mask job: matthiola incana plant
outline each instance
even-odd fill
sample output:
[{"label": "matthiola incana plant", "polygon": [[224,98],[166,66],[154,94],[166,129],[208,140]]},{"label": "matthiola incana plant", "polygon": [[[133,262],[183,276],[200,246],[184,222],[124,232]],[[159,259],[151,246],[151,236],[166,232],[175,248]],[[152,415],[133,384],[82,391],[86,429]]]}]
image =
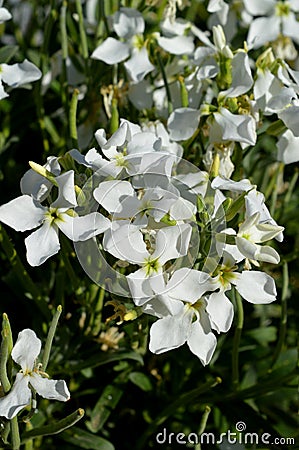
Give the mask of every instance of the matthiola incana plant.
[{"label": "matthiola incana plant", "polygon": [[[295,206],[298,202],[299,120],[299,0],[201,0],[132,0],[48,2],[0,0],[0,193],[0,255],[3,277],[2,341],[0,351],[0,447],[17,449],[45,448],[138,449],[155,448],[163,436],[166,446],[174,447],[175,431],[190,437],[196,434],[197,441],[184,443],[197,446],[205,431],[223,436],[228,429],[237,429],[240,439],[245,428],[255,427],[274,438],[290,429],[294,422],[285,419],[294,408],[293,403],[296,307],[286,320],[298,268]],[[124,421],[141,435],[134,442],[117,431]],[[272,394],[278,384],[288,400],[278,403]],[[68,431],[82,416],[81,400],[87,415],[85,424]],[[52,379],[46,371],[52,346],[51,369],[58,379]],[[8,314],[14,329],[22,330],[15,339],[8,320]],[[58,329],[57,322],[63,306],[64,315]],[[38,337],[46,336],[44,351]],[[63,420],[58,417],[63,408],[67,412]]]}]

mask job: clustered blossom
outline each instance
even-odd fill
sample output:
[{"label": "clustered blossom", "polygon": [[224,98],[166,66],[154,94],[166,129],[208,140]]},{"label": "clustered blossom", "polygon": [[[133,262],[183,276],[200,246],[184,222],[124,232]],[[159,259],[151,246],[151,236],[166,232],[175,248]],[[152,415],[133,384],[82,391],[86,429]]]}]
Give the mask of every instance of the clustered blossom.
[{"label": "clustered blossom", "polygon": [[[140,12],[133,8],[121,7],[110,19],[110,34],[92,51],[91,58],[119,69],[124,65],[129,91],[128,97],[137,109],[152,111],[138,124],[121,117],[118,128],[109,134],[103,127],[94,132],[96,146],[83,152],[73,148],[67,155],[75,169],[63,170],[57,157],[49,157],[44,167],[34,163],[21,180],[22,195],[0,207],[0,221],[19,231],[35,230],[25,238],[28,263],[37,267],[60,251],[59,233],[87,248],[90,242],[96,243],[97,249],[114,268],[126,268],[124,278],[135,307],[153,318],[149,347],[152,352],[159,354],[186,344],[205,366],[210,362],[217,344],[217,335],[228,331],[233,323],[234,309],[229,291],[236,289],[243,299],[253,304],[266,304],[276,300],[275,280],[264,270],[264,263],[279,264],[280,257],[271,240],[282,241],[284,227],[278,225],[269,212],[263,195],[249,178],[233,178],[236,153],[243,154],[255,146],[258,140],[261,124],[268,126],[267,118],[274,116],[279,122],[273,159],[288,164],[299,160],[299,73],[291,64],[275,57],[276,47],[261,51],[256,61],[252,61],[251,52],[285,35],[298,44],[298,1],[242,1],[245,9],[242,15],[223,0],[210,0],[207,8],[211,33],[200,30],[192,23],[175,17],[176,5],[183,7],[185,2],[171,2],[166,16],[156,32],[148,34],[145,20]],[[190,163],[184,171],[184,147],[194,141],[200,146],[202,171]],[[29,71],[29,61],[17,67],[2,65],[2,81],[18,86],[20,82],[19,71]],[[236,28],[236,21],[242,19],[242,26],[248,26],[247,43],[235,50],[230,43]],[[88,9],[88,21],[93,24],[92,11]],[[7,73],[13,73],[15,82],[9,81]],[[225,31],[234,23],[231,36]],[[30,74],[21,81],[34,81]],[[150,121],[154,110],[157,120]]]}]

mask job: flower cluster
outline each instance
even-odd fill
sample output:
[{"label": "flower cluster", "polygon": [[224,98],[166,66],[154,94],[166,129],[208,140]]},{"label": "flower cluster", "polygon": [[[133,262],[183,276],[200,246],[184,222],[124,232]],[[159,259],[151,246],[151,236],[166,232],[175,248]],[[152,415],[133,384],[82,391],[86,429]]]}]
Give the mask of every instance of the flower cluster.
[{"label": "flower cluster", "polygon": [[[264,269],[263,263],[279,264],[280,257],[271,240],[282,241],[284,227],[278,225],[267,208],[263,194],[246,174],[245,154],[255,147],[259,138],[267,133],[276,139],[272,160],[288,164],[299,160],[299,74],[292,63],[284,61],[279,41],[285,37],[298,44],[298,0],[257,2],[244,0],[241,14],[239,2],[226,3],[222,0],[209,0],[207,8],[210,31],[203,31],[189,21],[175,16],[176,3],[184,8],[184,2],[171,2],[163,21],[152,31],[141,13],[135,8],[122,7],[112,15],[106,25],[108,35],[93,50],[90,56],[92,63],[113,66],[113,85],[101,90],[111,129],[100,128],[93,134],[97,147],[89,148],[82,127],[90,124],[82,122],[78,138],[85,150],[72,149],[63,157],[50,156],[43,167],[33,162],[21,181],[21,195],[0,207],[0,221],[19,231],[35,230],[25,238],[28,264],[38,266],[60,251],[59,232],[74,242],[78,258],[86,272],[94,281],[116,294],[131,297],[135,307],[156,319],[151,327],[149,349],[156,354],[186,344],[205,366],[210,362],[216,347],[216,333],[227,332],[232,324],[234,313],[230,292],[233,288],[246,300],[254,304],[269,303],[276,299],[275,281]],[[14,86],[40,78],[31,73],[31,63],[25,61],[16,67],[2,64],[2,81]],[[124,101],[132,103],[142,118],[138,124],[117,115]],[[247,41],[240,49],[231,45],[239,23],[248,28]],[[93,3],[87,2],[87,20],[91,34],[96,21]],[[72,78],[83,100],[88,87],[81,76]],[[43,75],[44,90],[62,68]],[[10,19],[7,11],[0,8],[0,21]],[[125,79],[127,98],[123,99],[124,79],[118,79],[118,69]],[[260,50],[258,57],[253,61],[251,52]],[[190,163],[183,158],[189,148]],[[271,41],[273,47],[261,48]]]},{"label": "flower cluster", "polygon": [[[269,303],[276,299],[275,283],[271,276],[260,270],[252,270],[252,266],[259,267],[260,262],[279,263],[279,253],[266,243],[273,238],[281,240],[283,228],[276,224],[265,205],[263,196],[247,178],[237,182],[217,175],[210,183],[208,173],[200,170],[183,159],[181,145],[171,140],[170,135],[160,121],[142,127],[122,119],[120,126],[107,140],[104,129],[97,130],[95,136],[102,154],[92,147],[84,156],[77,150],[70,151],[68,157],[78,164],[76,186],[74,170],[61,171],[58,159],[50,156],[44,167],[31,163],[32,168],[22,177],[21,186],[23,195],[0,207],[0,220],[19,231],[40,227],[25,239],[28,263],[38,266],[59,250],[58,230],[79,245],[79,252],[86,252],[86,261],[90,256],[90,242],[116,271],[124,266],[127,273],[123,277],[127,291],[136,307],[158,319],[152,326],[150,334],[150,350],[157,354],[178,347],[186,342],[204,365],[209,363],[216,346],[215,333],[227,332],[233,323],[234,307],[227,295],[233,285],[243,298],[252,303]],[[79,167],[92,172],[90,178],[79,177]],[[112,285],[108,286],[112,293],[117,288]],[[93,265],[98,268],[98,263],[93,258]],[[58,198],[53,201],[54,189]]]}]

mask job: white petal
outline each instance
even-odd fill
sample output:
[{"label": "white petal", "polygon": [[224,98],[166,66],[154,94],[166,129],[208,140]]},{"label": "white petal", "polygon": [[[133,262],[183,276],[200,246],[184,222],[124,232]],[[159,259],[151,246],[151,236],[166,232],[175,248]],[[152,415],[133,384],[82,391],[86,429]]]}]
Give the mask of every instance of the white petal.
[{"label": "white petal", "polygon": [[158,257],[161,265],[170,260],[178,258],[187,254],[192,231],[192,228],[190,224],[182,224],[163,228],[157,232],[156,241],[156,248],[152,256],[154,258]]},{"label": "white petal", "polygon": [[194,50],[194,48],[193,37],[185,36],[176,36],[174,37],[169,38],[163,37],[158,37],[157,39],[158,43],[163,49],[172,54],[177,55],[184,55],[191,54]]},{"label": "white petal", "polygon": [[40,396],[44,398],[53,400],[66,401],[70,399],[70,394],[66,384],[64,380],[51,380],[44,378],[37,374],[33,373],[30,377],[29,381],[32,386]]},{"label": "white petal", "polygon": [[25,59],[22,63],[12,64],[14,65],[1,64],[1,73],[3,81],[9,85],[15,88],[21,85],[35,81],[41,78],[42,74],[40,70],[32,63]]},{"label": "white petal", "polygon": [[278,153],[277,157],[278,161],[282,161],[284,164],[288,164],[293,163],[299,161],[299,136],[295,137],[291,130],[287,130],[286,132],[282,134],[277,143]]},{"label": "white petal", "polygon": [[185,343],[187,339],[192,321],[193,313],[191,310],[187,313],[185,307],[180,315],[172,316],[168,316],[164,318],[158,320],[151,326],[150,333],[150,339],[149,348],[151,352],[158,354],[174,349],[179,347]]},{"label": "white petal", "polygon": [[268,262],[274,264],[278,264],[280,260],[280,257],[277,251],[273,248],[269,246],[265,245],[263,246],[258,246],[257,250],[255,254],[255,259],[259,261]]},{"label": "white petal", "polygon": [[104,42],[93,51],[91,58],[100,60],[105,62],[105,63],[110,65],[118,63],[125,60],[129,55],[129,48],[128,44],[119,41],[109,36]]},{"label": "white petal", "polygon": [[142,264],[149,255],[148,251],[146,249],[146,245],[143,239],[143,236],[138,227],[128,223],[119,225],[117,229],[114,224],[111,229],[107,230],[104,235],[103,244],[104,249],[117,258],[124,261],[127,261],[133,264]]},{"label": "white petal", "polygon": [[108,212],[112,213],[121,210],[121,202],[129,196],[134,196],[135,192],[131,184],[128,181],[112,180],[110,181],[105,181],[99,184],[99,186],[95,189],[93,194],[98,203],[104,207]]},{"label": "white petal", "polygon": [[217,289],[217,285],[213,281],[209,274],[199,271],[193,269],[185,268],[176,270],[167,284],[167,295],[174,299],[181,300],[187,302],[194,303],[198,300],[208,291],[212,291]]},{"label": "white petal", "polygon": [[29,230],[36,227],[41,224],[44,219],[44,215],[48,208],[45,208],[38,203],[34,201],[32,197],[27,195],[23,195],[12,200],[6,204],[0,206],[0,221],[8,225],[17,231],[22,231]]},{"label": "white petal", "polygon": [[147,74],[154,70],[155,66],[150,62],[146,48],[142,47],[141,49],[134,49],[131,55],[131,58],[127,61],[126,61],[124,65],[130,77],[133,82],[139,82],[143,80]]},{"label": "white petal", "polygon": [[41,350],[41,341],[36,335],[34,331],[30,329],[24,329],[23,331],[19,332],[17,341],[12,350],[11,356],[16,363],[20,365],[25,373],[27,369],[32,370],[34,366],[34,363],[39,354]]},{"label": "white petal", "polygon": [[142,14],[134,8],[121,7],[119,11],[116,12],[113,16],[113,28],[119,37],[127,39],[137,34],[143,34],[145,26],[144,20]]},{"label": "white petal", "polygon": [[275,6],[276,0],[262,0],[264,1],[256,0],[243,0],[244,5],[248,12],[254,16],[257,15],[266,15],[272,12]]},{"label": "white petal", "polygon": [[142,269],[140,269],[135,272],[128,275],[127,279],[131,294],[134,302],[137,306],[141,306],[150,300],[156,295],[153,290],[150,281],[149,277],[147,277],[145,271]]},{"label": "white petal", "polygon": [[292,132],[294,136],[299,137],[299,106],[295,105],[288,107],[278,113],[278,116]]},{"label": "white petal", "polygon": [[58,232],[56,227],[50,225],[49,222],[45,222],[40,228],[31,234],[25,239],[25,243],[27,251],[27,257],[28,263],[32,266],[38,266],[42,264],[50,257],[57,253],[60,249],[60,245],[58,236]]},{"label": "white petal", "polygon": [[299,22],[298,22],[294,13],[290,12],[288,16],[284,17],[283,15],[282,20],[282,34],[289,37],[297,44],[299,44]]},{"label": "white petal", "polygon": [[235,141],[250,145],[255,145],[256,141],[256,126],[255,121],[252,116],[246,115],[237,115],[233,114],[225,108],[221,107],[219,112],[214,113],[215,120],[220,126],[222,130],[222,140],[228,140]]},{"label": "white petal", "polygon": [[245,179],[238,181],[236,181],[226,178],[218,176],[216,177],[215,177],[211,184],[212,188],[214,189],[229,190],[235,192],[245,192],[250,190],[253,186],[250,181],[251,180]]},{"label": "white petal", "polygon": [[0,23],[2,23],[6,21],[11,19],[12,17],[12,16],[6,8],[2,8],[1,6],[0,11]]},{"label": "white petal", "polygon": [[200,115],[200,111],[190,108],[178,108],[170,114],[168,119],[167,126],[169,131],[170,139],[176,141],[189,139],[193,135],[197,128],[199,123]]},{"label": "white petal", "polygon": [[251,303],[258,304],[265,304],[270,303],[276,300],[276,296],[277,294],[274,280],[271,276],[263,272],[257,271],[243,271],[238,278],[236,283],[236,287],[238,291],[243,298]]},{"label": "white petal", "polygon": [[[41,175],[36,172],[32,169],[29,169],[23,176],[21,179],[20,184],[22,194],[32,195],[34,199],[35,199],[41,202],[46,199],[51,190],[53,186],[51,182]],[[47,158],[47,162],[44,166],[45,168],[56,176],[60,174],[60,166],[58,162],[58,157],[52,156]]]},{"label": "white petal", "polygon": [[54,208],[69,208],[77,206],[77,202],[76,198],[74,182],[74,171],[70,170],[56,177],[56,181],[58,184],[58,198],[50,205]]},{"label": "white petal", "polygon": [[227,97],[237,97],[249,91],[253,84],[253,80],[250,67],[248,53],[242,52],[236,53],[232,61],[232,80],[231,87],[225,91],[222,91],[221,94]]},{"label": "white petal", "polygon": [[0,398],[0,416],[5,416],[7,419],[11,419],[17,415],[23,408],[30,404],[32,394],[28,386],[28,377],[24,377],[22,373],[17,373],[15,382],[10,392],[4,397]]},{"label": "white petal", "polygon": [[253,20],[250,26],[247,38],[248,46],[255,49],[261,47],[265,44],[270,41],[274,41],[278,36],[280,32],[280,18],[276,16],[272,16],[270,17],[261,17]]},{"label": "white petal", "polygon": [[94,212],[83,216],[72,217],[66,214],[63,215],[63,221],[58,221],[57,225],[62,232],[70,239],[75,242],[80,241],[84,241],[102,233],[110,227],[110,221],[101,214],[97,212]]},{"label": "white petal", "polygon": [[138,110],[149,109],[152,107],[153,102],[152,93],[153,89],[151,85],[148,80],[143,80],[137,83],[131,82],[129,87],[128,96],[130,100],[133,104]]},{"label": "white petal", "polygon": [[234,314],[234,310],[233,305],[223,292],[216,292],[209,295],[207,302],[206,310],[209,316],[212,326],[218,333],[223,332],[227,332],[230,328],[233,320]]},{"label": "white petal", "polygon": [[127,146],[127,155],[138,154],[148,152],[158,151],[161,150],[161,139],[157,137],[154,133],[150,132],[143,131],[135,134],[130,141]]},{"label": "white petal", "polygon": [[210,361],[216,348],[217,342],[215,335],[211,332],[205,332],[199,320],[194,321],[191,326],[191,331],[188,337],[187,343],[192,353],[194,353],[200,360],[203,365],[207,365]]}]

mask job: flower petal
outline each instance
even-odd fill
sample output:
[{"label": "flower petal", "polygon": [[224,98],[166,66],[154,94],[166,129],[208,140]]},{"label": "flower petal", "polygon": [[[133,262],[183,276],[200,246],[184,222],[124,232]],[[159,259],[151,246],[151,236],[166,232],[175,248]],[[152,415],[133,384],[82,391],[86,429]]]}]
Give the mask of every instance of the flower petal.
[{"label": "flower petal", "polygon": [[107,64],[111,65],[116,64],[120,62],[125,60],[129,55],[129,45],[125,43],[119,41],[111,37],[109,37],[92,52],[91,58],[103,61]]},{"label": "flower petal", "polygon": [[15,88],[21,85],[29,83],[40,79],[43,73],[32,63],[25,59],[22,63],[12,64],[14,65],[1,64],[1,73],[3,81],[9,85]]},{"label": "flower petal", "polygon": [[4,205],[0,206],[0,221],[6,224],[11,227],[17,231],[22,231],[29,230],[35,228],[42,223],[47,208],[45,208],[38,203],[34,201],[32,197],[28,195],[23,195],[12,200]]},{"label": "flower petal", "polygon": [[16,379],[10,392],[4,397],[0,398],[0,416],[4,416],[8,419],[12,419],[14,417],[25,407],[30,404],[32,394],[28,386],[28,377],[24,377],[22,373],[16,373]]},{"label": "flower petal", "polygon": [[56,227],[50,225],[50,223],[46,221],[40,228],[31,234],[25,239],[25,243],[27,251],[27,257],[28,263],[32,266],[38,266],[42,264],[50,257],[57,253],[60,249],[60,245],[58,236],[58,232]]},{"label": "flower petal", "polygon": [[24,329],[23,331],[19,332],[17,340],[12,350],[11,354],[12,358],[16,363],[20,365],[23,371],[32,370],[34,366],[34,363],[39,354],[41,350],[41,341],[36,335],[34,331],[30,329]]},{"label": "flower petal", "polygon": [[63,221],[57,222],[57,225],[62,232],[70,239],[75,242],[80,241],[84,241],[93,237],[107,230],[110,226],[110,221],[101,214],[97,212],[95,212],[82,216],[72,217],[66,214],[63,215]]},{"label": "flower petal", "polygon": [[178,108],[170,114],[167,124],[169,132],[170,138],[175,141],[186,140],[190,138],[194,133],[197,129],[200,117],[200,112],[192,108],[185,108]]},{"label": "flower petal", "polygon": [[265,304],[270,303],[276,300],[276,295],[277,295],[275,283],[272,277],[266,273],[258,271],[243,271],[239,276],[235,284],[238,291],[243,298],[251,303],[258,304]]},{"label": "flower petal", "polygon": [[158,354],[177,348],[184,344],[186,342],[189,332],[190,327],[192,322],[193,313],[190,309],[190,312],[186,312],[186,308],[183,308],[181,313],[175,316],[168,316],[164,318],[158,320],[151,326],[150,333],[150,339],[149,348],[151,352]]},{"label": "flower petal", "polygon": [[34,372],[30,377],[29,381],[32,386],[36,391],[40,395],[44,398],[53,400],[66,401],[70,399],[70,394],[66,384],[64,380],[51,380],[44,378]]},{"label": "flower petal", "polygon": [[212,291],[217,289],[217,285],[213,281],[209,274],[197,270],[186,268],[182,268],[175,271],[167,285],[167,295],[172,298],[177,300],[181,300],[187,302],[194,303],[204,295],[208,291]]},{"label": "flower petal", "polygon": [[159,46],[161,47],[168,52],[175,55],[182,55],[191,54],[194,50],[194,48],[193,37],[189,36],[177,36],[171,37],[169,38],[160,36],[157,39]]},{"label": "flower petal", "polygon": [[154,70],[155,66],[150,62],[146,48],[142,47],[141,49],[134,49],[129,60],[124,63],[124,65],[129,75],[133,82],[139,82],[143,80],[147,74]]},{"label": "flower petal", "polygon": [[70,170],[56,177],[56,181],[58,184],[58,198],[50,205],[54,208],[71,208],[77,206],[76,194],[75,193],[74,174],[74,170]]},{"label": "flower petal", "polygon": [[200,321],[197,320],[191,324],[191,330],[187,340],[187,343],[192,353],[194,353],[200,360],[203,365],[207,365],[210,361],[216,348],[217,342],[215,335],[211,332],[205,332]]},{"label": "flower petal", "polygon": [[206,310],[209,316],[212,326],[218,333],[223,332],[227,332],[230,328],[233,320],[234,314],[234,310],[233,305],[223,292],[216,292],[211,294],[208,298],[207,303]]}]

